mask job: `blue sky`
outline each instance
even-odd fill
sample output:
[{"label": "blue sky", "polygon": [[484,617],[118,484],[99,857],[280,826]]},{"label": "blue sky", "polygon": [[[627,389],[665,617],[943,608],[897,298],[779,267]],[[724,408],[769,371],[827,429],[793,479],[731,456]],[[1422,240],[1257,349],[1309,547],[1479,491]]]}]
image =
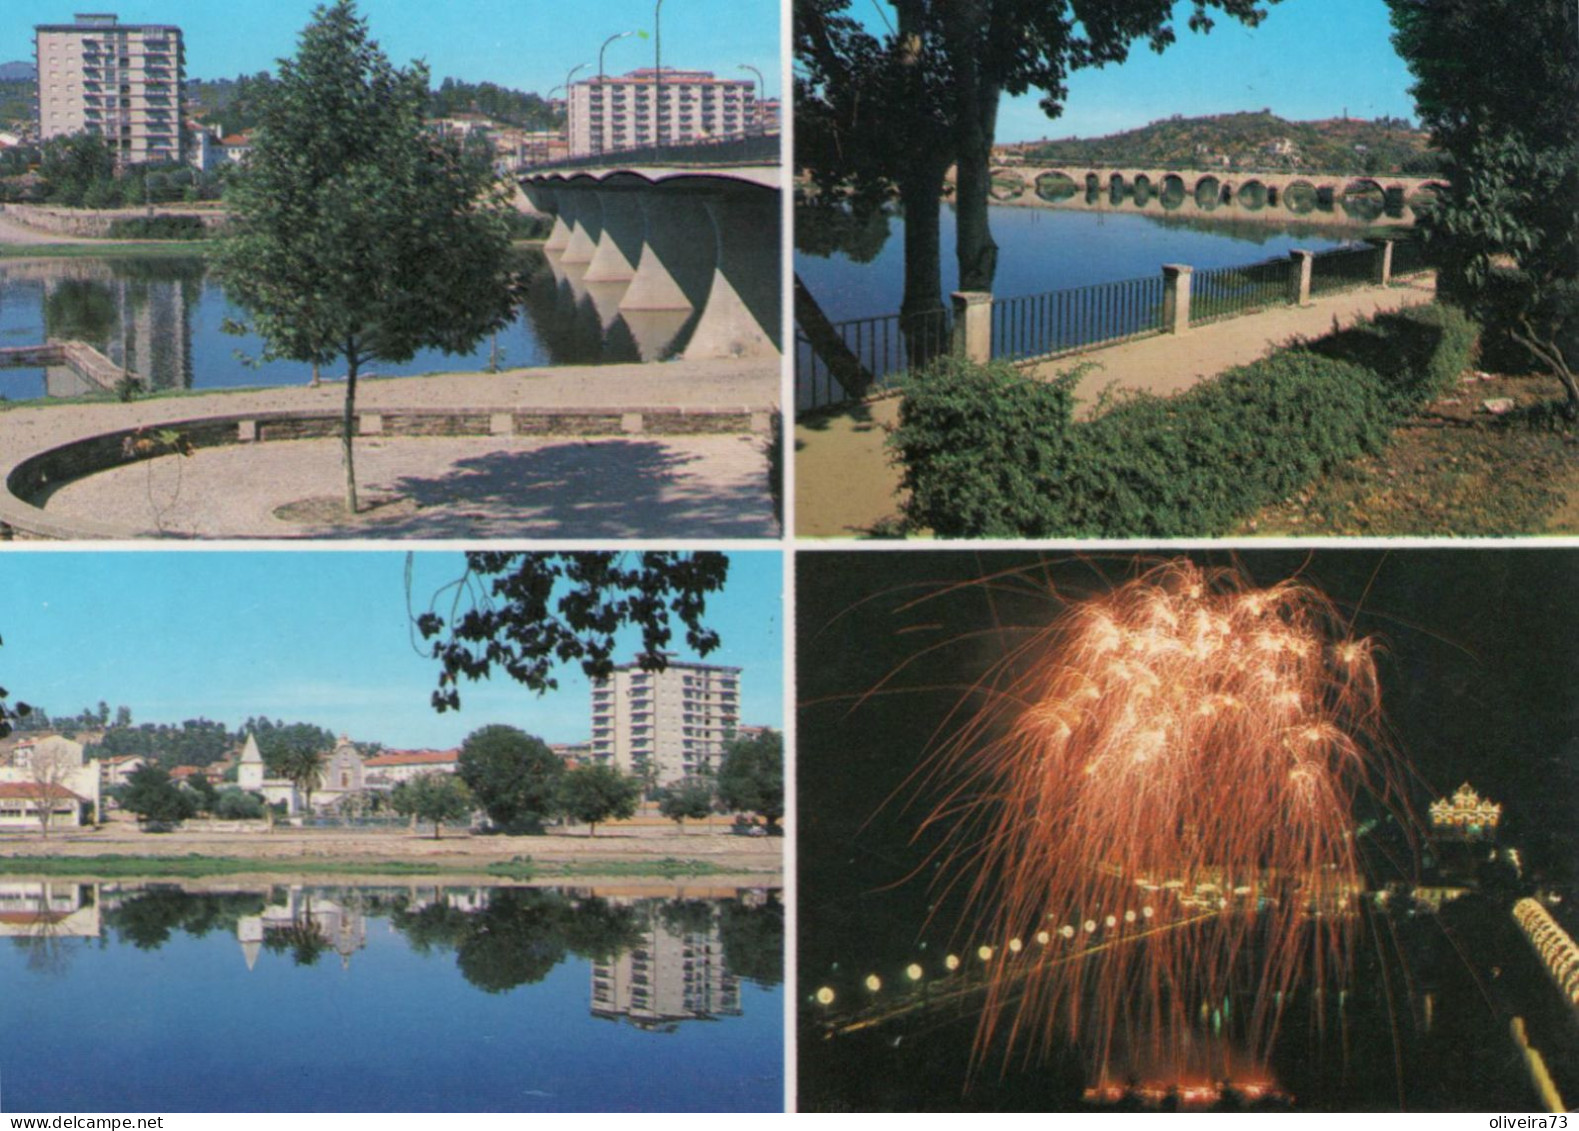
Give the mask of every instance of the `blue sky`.
[{"label": "blue sky", "polygon": [[[358,7],[386,54],[400,66],[420,57],[429,64],[435,83],[447,76],[494,83],[543,94],[565,81],[566,73],[578,63],[589,63],[576,78],[596,72],[599,49],[608,36],[628,30],[654,31],[655,0],[361,0]],[[34,24],[71,22],[76,11],[116,12],[123,23],[174,23],[184,30],[188,77],[209,79],[273,69],[275,59],[295,52],[297,34],[310,20],[316,0],[263,0],[249,4],[224,0],[119,0],[87,5],[81,0],[7,0],[0,4],[0,60],[32,60]],[[780,24],[778,0],[665,0],[661,10],[663,64],[711,71],[726,77],[751,78],[739,65],[749,64],[763,71],[769,97],[780,96]],[[609,45],[605,66],[611,74],[653,65],[655,42],[631,37]]]},{"label": "blue sky", "polygon": [[[560,669],[560,689],[540,698],[501,676],[485,684],[462,685],[462,711],[439,715],[428,705],[438,666],[413,650],[408,629],[403,551],[98,551],[88,552],[8,551],[0,556],[0,680],[15,700],[41,704],[52,713],[71,714],[100,701],[132,707],[134,722],[176,722],[202,716],[236,727],[251,714],[311,722],[394,748],[453,747],[475,728],[496,722],[514,725],[554,742],[589,738],[590,688],[577,667]],[[742,722],[782,727],[782,557],[776,552],[733,553],[728,586],[708,600],[708,619],[725,643],[705,661],[742,667]],[[441,584],[460,575],[464,560],[459,553],[418,552],[412,598],[423,609]],[[683,644],[683,631],[674,648],[681,659],[698,659]],[[632,635],[621,659],[632,657],[640,637]]]},{"label": "blue sky", "polygon": [[[1191,4],[1180,0],[1175,9],[1179,40],[1159,57],[1140,42],[1123,65],[1074,73],[1062,116],[1050,121],[1040,109],[1038,93],[1003,101],[996,135],[1001,142],[1072,136],[1091,137],[1132,129],[1177,114],[1187,117],[1268,108],[1287,120],[1308,120],[1341,116],[1414,118],[1414,106],[1407,92],[1412,80],[1391,46],[1386,0],[1287,0],[1271,5],[1261,26],[1251,29],[1220,15],[1210,34],[1191,34],[1185,25]],[[852,13],[876,31],[894,18],[890,4],[877,0],[853,0]]]}]

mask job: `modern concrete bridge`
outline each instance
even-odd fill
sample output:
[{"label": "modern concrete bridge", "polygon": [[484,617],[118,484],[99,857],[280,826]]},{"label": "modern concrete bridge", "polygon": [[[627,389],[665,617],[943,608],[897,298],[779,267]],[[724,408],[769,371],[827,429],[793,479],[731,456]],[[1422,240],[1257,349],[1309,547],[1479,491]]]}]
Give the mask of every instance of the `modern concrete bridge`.
[{"label": "modern concrete bridge", "polygon": [[622,319],[644,360],[777,357],[782,349],[781,261],[781,178],[778,164],[624,167],[612,161],[607,166],[537,171],[521,177],[522,190],[533,211],[555,217],[553,229],[544,249],[555,275],[578,303],[590,304],[606,330]]}]

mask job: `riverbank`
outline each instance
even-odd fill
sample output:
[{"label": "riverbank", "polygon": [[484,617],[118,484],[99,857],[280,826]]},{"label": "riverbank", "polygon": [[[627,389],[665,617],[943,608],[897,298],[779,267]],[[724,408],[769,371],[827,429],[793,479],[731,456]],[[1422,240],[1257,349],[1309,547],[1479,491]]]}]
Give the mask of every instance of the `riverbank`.
[{"label": "riverbank", "polygon": [[706,879],[711,883],[774,886],[782,884],[782,838],[734,836],[721,819],[684,830],[635,823],[601,826],[593,836],[585,826],[534,836],[475,835],[463,830],[446,830],[439,840],[426,831],[276,828],[271,831],[178,830],[160,835],[117,823],[95,829],[69,830],[44,839],[33,833],[0,833],[0,874],[19,879],[75,878],[97,880],[286,877],[312,882],[371,877],[441,877],[457,882],[552,882],[557,880]]},{"label": "riverbank", "polygon": [[[1301,307],[1280,307],[1191,329],[1185,334],[1156,336],[1064,357],[1029,368],[1037,377],[1048,378],[1088,365],[1075,389],[1075,399],[1087,412],[1105,397],[1141,392],[1162,396],[1175,395],[1230,368],[1249,363],[1298,338],[1313,338],[1383,312],[1433,301],[1435,277],[1426,274],[1389,287],[1374,286],[1322,296]],[[879,534],[898,519],[900,471],[890,462],[885,440],[898,420],[900,397],[891,395],[799,420],[795,429],[796,487],[795,533],[802,537],[843,538]]]}]

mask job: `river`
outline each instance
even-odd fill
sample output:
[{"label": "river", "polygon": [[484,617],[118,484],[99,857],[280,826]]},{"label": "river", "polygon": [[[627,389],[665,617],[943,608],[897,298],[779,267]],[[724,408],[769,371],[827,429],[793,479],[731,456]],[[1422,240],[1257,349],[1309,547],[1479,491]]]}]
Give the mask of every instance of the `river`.
[{"label": "river", "polygon": [[674,890],[665,896],[575,888],[433,886],[432,881],[377,885],[303,885],[283,879],[274,882],[132,883],[0,881],[0,980],[0,1069],[6,1111],[104,1112],[435,1111],[776,1111],[783,1104],[783,916],[777,890]]},{"label": "river", "polygon": [[[1339,228],[1302,224],[1279,224],[1243,217],[1239,223],[1230,219],[1198,220],[1120,210],[1057,209],[1049,207],[994,205],[989,209],[992,232],[1001,250],[994,294],[1011,297],[1157,275],[1164,263],[1185,263],[1197,268],[1233,266],[1284,256],[1292,249],[1327,250],[1358,237],[1365,229],[1353,226],[1351,235]],[[834,233],[798,221],[796,271],[833,322],[897,313],[903,293],[903,218],[893,216],[853,230]],[[954,256],[955,218],[953,207],[944,208],[941,219],[944,295],[957,288],[958,272]]]},{"label": "river", "polygon": [[[310,365],[289,361],[261,361],[265,346],[254,333],[227,334],[226,323],[245,321],[245,314],[228,301],[220,282],[201,257],[129,256],[0,260],[0,347],[40,346],[48,338],[83,340],[140,376],[155,389],[214,389],[305,384],[311,377]],[[426,349],[404,363],[378,362],[369,368],[376,375],[398,376],[447,371],[482,371],[493,365],[510,368],[560,364],[635,361],[641,357],[631,333],[617,317],[606,326],[591,303],[554,274],[540,254],[526,253],[527,299],[514,322],[464,356]],[[90,391],[70,369],[0,369],[0,395],[12,401]],[[344,362],[324,369],[325,378],[343,374]]]}]

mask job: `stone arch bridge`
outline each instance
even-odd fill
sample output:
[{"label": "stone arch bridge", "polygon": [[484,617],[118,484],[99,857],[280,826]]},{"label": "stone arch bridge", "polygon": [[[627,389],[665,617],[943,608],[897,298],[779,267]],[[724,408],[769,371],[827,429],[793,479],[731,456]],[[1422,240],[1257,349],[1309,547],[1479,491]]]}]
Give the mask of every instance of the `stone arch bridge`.
[{"label": "stone arch bridge", "polygon": [[1223,205],[1235,205],[1241,212],[1265,209],[1294,217],[1318,214],[1349,202],[1370,201],[1379,213],[1402,219],[1408,210],[1446,187],[1441,177],[1324,174],[1301,171],[1271,172],[1038,163],[1022,165],[999,165],[992,168],[993,196],[1003,202],[1116,204],[1122,199],[1142,207],[1154,203],[1163,209],[1188,214],[1208,213]]}]

